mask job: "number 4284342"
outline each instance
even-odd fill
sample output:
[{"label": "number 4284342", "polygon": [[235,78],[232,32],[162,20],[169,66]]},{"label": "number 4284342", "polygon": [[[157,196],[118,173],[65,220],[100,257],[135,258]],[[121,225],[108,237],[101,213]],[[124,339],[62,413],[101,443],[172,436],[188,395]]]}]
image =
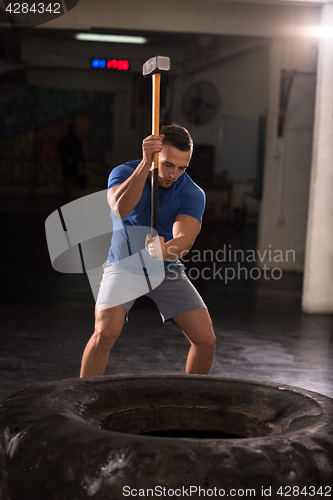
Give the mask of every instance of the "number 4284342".
[{"label": "number 4284342", "polygon": [[41,2],[37,3],[33,3],[30,7],[27,3],[20,3],[10,3],[5,10],[11,14],[41,13],[61,14],[60,7],[60,3],[49,3],[49,4]]},{"label": "number 4284342", "polygon": [[312,486],[301,488],[297,486],[281,486],[277,491],[277,495],[280,495],[282,497],[291,497],[295,498],[297,497],[304,498],[304,495],[306,498],[315,497],[317,498],[322,497],[331,497],[331,490],[332,490],[331,486],[328,486],[316,488]]}]

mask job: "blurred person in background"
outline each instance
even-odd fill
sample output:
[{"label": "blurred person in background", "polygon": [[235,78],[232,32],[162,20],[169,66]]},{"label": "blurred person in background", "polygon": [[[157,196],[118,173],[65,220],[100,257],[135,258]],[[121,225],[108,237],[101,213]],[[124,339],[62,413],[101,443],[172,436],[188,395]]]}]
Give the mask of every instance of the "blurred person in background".
[{"label": "blurred person in background", "polygon": [[73,187],[80,181],[81,175],[79,168],[80,166],[80,171],[84,171],[83,150],[82,143],[79,137],[75,133],[75,126],[71,123],[68,127],[68,132],[60,140],[58,144],[57,149],[61,156],[63,175],[64,194],[66,199],[70,199]]}]

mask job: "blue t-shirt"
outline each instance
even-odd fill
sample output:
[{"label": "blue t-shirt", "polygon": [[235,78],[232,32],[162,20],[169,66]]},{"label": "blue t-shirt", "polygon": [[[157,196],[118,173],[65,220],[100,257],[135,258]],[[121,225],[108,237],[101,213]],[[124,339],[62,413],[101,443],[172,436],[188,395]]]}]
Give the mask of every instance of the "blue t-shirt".
[{"label": "blue t-shirt", "polygon": [[[201,223],[205,205],[205,193],[200,187],[196,185],[188,175],[184,173],[168,188],[158,188],[158,235],[164,237],[165,243],[173,238],[172,229],[174,223],[177,215],[182,214],[188,215],[194,217]],[[127,255],[131,255],[136,251],[131,246],[131,239],[129,236],[130,226],[140,226],[145,228],[143,236],[149,233],[147,230],[151,224],[151,185],[149,179],[147,179],[140,200],[133,210],[125,218],[121,219],[111,211],[111,216],[113,224],[113,233],[110,250],[108,256],[108,261],[117,263]],[[120,184],[124,182],[134,171],[139,164],[141,160],[135,160],[116,167],[111,172],[108,181],[108,189]],[[177,261],[165,261],[165,268],[173,264]],[[145,240],[143,237],[140,245],[144,249]],[[127,240],[125,243],[124,234]]]}]

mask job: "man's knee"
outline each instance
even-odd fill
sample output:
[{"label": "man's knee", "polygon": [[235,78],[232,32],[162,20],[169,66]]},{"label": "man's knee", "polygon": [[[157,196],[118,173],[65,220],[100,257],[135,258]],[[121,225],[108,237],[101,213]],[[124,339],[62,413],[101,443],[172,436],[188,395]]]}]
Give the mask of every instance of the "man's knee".
[{"label": "man's knee", "polygon": [[95,346],[97,351],[100,352],[105,352],[110,350],[120,334],[120,332],[117,332],[103,328],[102,329],[96,328],[94,334]]},{"label": "man's knee", "polygon": [[119,336],[122,330],[126,313],[125,309],[121,305],[116,307],[98,311],[96,309],[95,327],[94,336],[96,349],[101,352],[108,351],[113,345]]},{"label": "man's knee", "polygon": [[195,343],[196,348],[203,354],[210,355],[214,354],[216,345],[216,339],[215,335],[213,331],[212,331],[208,333],[210,334],[204,336]]}]

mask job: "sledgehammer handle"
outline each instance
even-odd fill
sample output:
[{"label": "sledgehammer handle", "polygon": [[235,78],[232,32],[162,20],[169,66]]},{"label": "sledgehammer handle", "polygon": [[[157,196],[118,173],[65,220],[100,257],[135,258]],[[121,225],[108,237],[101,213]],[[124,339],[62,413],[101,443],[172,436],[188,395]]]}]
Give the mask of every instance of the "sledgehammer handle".
[{"label": "sledgehammer handle", "polygon": [[[158,165],[159,155],[157,151],[153,155],[152,171],[151,182],[151,235],[153,236],[157,235],[158,231]],[[153,93],[152,114],[152,135],[159,135],[160,119],[160,82],[161,76],[158,72],[152,75],[152,89]]]}]

